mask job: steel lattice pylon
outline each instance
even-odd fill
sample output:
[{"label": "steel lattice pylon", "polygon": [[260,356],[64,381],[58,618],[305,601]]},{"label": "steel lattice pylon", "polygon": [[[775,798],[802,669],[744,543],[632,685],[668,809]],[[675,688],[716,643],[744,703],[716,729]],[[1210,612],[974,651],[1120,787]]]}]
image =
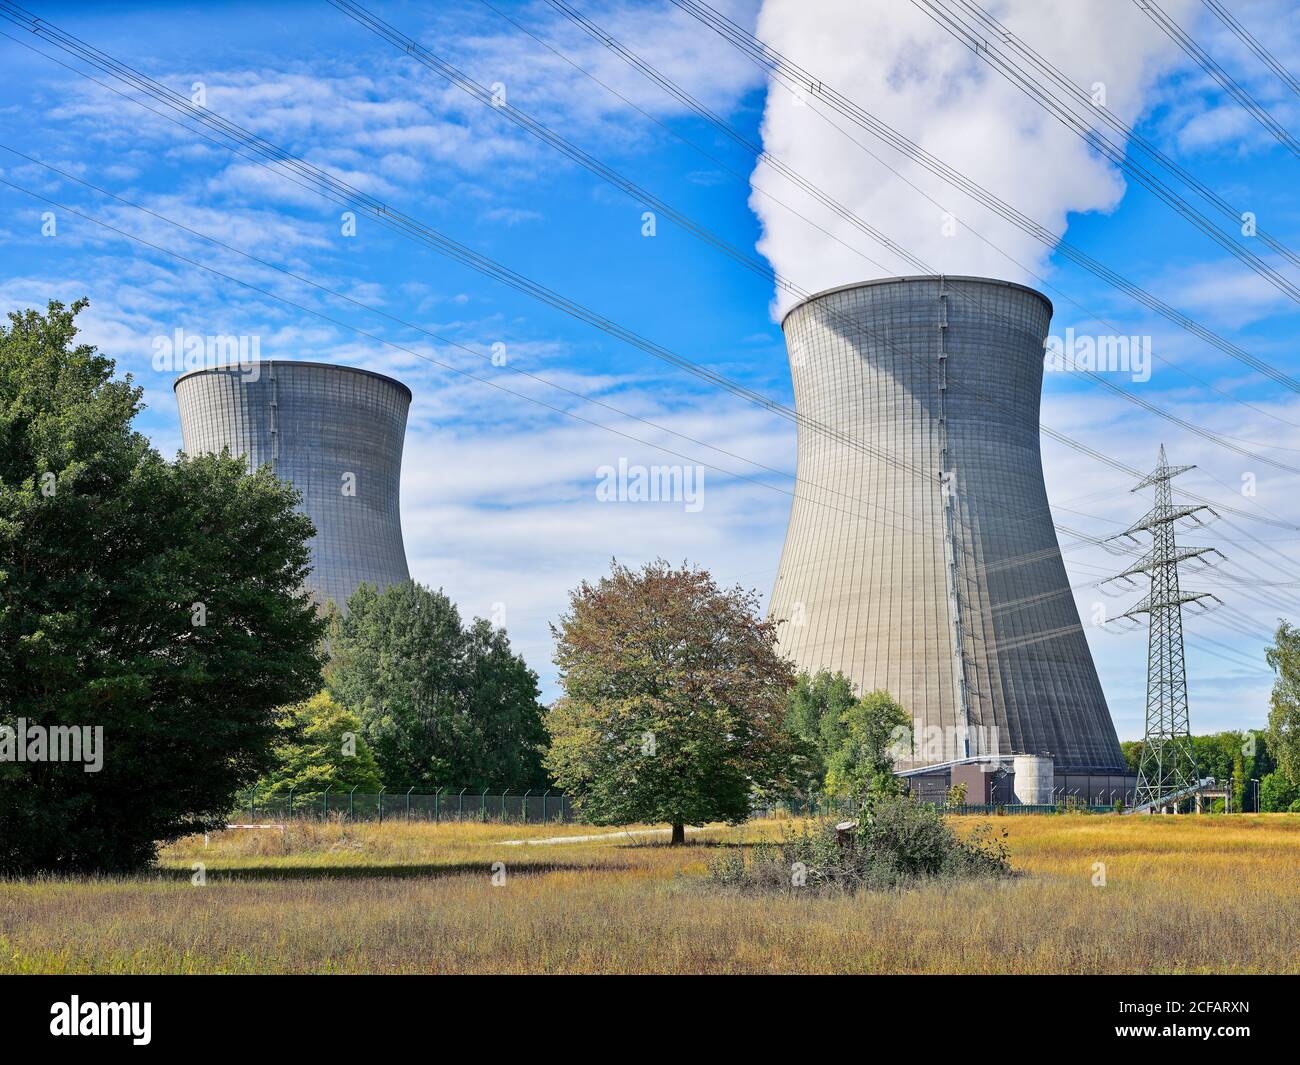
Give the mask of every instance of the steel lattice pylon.
[{"label": "steel lattice pylon", "polygon": [[1115,621],[1134,621],[1144,613],[1149,618],[1149,640],[1145,735],[1140,764],[1135,806],[1156,802],[1198,783],[1198,773],[1191,740],[1182,622],[1183,605],[1219,599],[1210,593],[1182,592],[1179,579],[1179,565],[1194,560],[1208,564],[1207,556],[1223,554],[1213,547],[1176,547],[1175,524],[1184,518],[1201,525],[1200,511],[1215,512],[1207,506],[1174,506],[1170,481],[1193,466],[1170,467],[1162,444],[1157,467],[1132,490],[1155,487],[1154,508],[1119,536],[1136,541],[1136,533],[1146,531],[1153,537],[1150,551],[1137,563],[1112,579],[1129,581],[1135,574],[1148,573],[1150,580],[1149,594]]}]

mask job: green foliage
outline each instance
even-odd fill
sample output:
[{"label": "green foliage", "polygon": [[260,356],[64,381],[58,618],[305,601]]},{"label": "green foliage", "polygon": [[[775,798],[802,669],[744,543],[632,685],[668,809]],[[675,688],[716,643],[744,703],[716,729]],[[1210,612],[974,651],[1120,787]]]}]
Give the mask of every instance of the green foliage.
[{"label": "green foliage", "polygon": [[844,734],[840,746],[829,754],[827,762],[826,791],[830,796],[861,799],[870,794],[896,794],[903,788],[894,773],[895,754],[900,746],[910,746],[911,717],[887,692],[878,690],[868,693],[847,708],[841,716]]},{"label": "green foliage", "polygon": [[833,820],[820,820],[785,833],[777,842],[755,844],[748,855],[738,847],[711,862],[710,879],[715,885],[748,891],[804,893],[820,895],[903,888],[931,881],[1005,878],[1012,875],[1005,840],[1007,833],[995,834],[990,825],[981,826],[963,839],[946,824],[937,808],[899,795],[880,796],[866,806],[855,828],[838,831]]},{"label": "green foliage", "polygon": [[1121,748],[1128,771],[1132,773],[1138,773],[1144,745],[1143,741],[1122,741]]},{"label": "green foliage", "polygon": [[800,741],[799,750],[804,759],[800,790],[803,794],[824,790],[828,756],[842,747],[845,736],[844,715],[856,700],[852,683],[844,674],[821,671],[814,676],[800,672],[791,693],[785,719],[785,728]]},{"label": "green foliage", "polygon": [[1276,631],[1274,645],[1266,651],[1267,662],[1277,675],[1270,701],[1268,741],[1279,771],[1294,785],[1300,786],[1300,630],[1283,620]]},{"label": "green foliage", "polygon": [[892,772],[899,747],[909,748],[912,724],[910,716],[886,691],[873,691],[857,699],[851,681],[841,673],[819,672],[814,676],[801,672],[792,690],[785,720],[785,729],[799,741],[799,751],[807,756],[802,765],[808,790],[820,790],[833,797],[861,799],[872,788],[893,793],[901,788]]},{"label": "green foliage", "polygon": [[355,709],[385,781],[392,787],[543,788],[547,782],[540,758],[545,738],[536,674],[511,649],[505,632],[478,618],[466,629],[449,597],[413,582],[402,582],[379,592],[364,583],[349,600],[347,616],[334,615],[331,621],[331,647],[334,657],[326,674],[328,689],[340,702]]},{"label": "green foliage", "polygon": [[1262,812],[1286,812],[1291,808],[1292,804],[1300,800],[1300,790],[1279,770],[1265,776],[1261,781],[1260,790],[1260,803]]},{"label": "green foliage", "polygon": [[1248,789],[1247,768],[1244,756],[1239,748],[1234,758],[1232,772],[1232,798],[1231,809],[1237,813],[1246,812],[1246,798]]},{"label": "green foliage", "polygon": [[968,787],[967,782],[962,781],[949,788],[946,797],[945,804],[950,807],[962,806],[967,802]]},{"label": "green foliage", "polygon": [[223,455],[165,461],[131,425],[141,406],[141,388],[113,379],[114,363],[89,346],[74,344],[80,301],[68,309],[52,301],[46,313],[11,314],[0,334],[0,723],[102,728],[104,761],[98,773],[69,762],[0,762],[0,873],[128,871],[152,859],[156,843],[222,823],[237,793],[272,766],[277,707],[305,697],[319,686],[321,625],[302,584],[309,573],[311,522],[295,510],[297,494],[265,469],[249,476],[242,460]]},{"label": "green foliage", "polygon": [[322,792],[329,788],[345,792],[355,787],[364,793],[379,792],[382,782],[374,755],[361,733],[360,719],[324,691],[307,700],[284,708],[281,720],[282,736],[275,750],[277,765],[258,785],[260,797],[303,796]]},{"label": "green foliage", "polygon": [[660,559],[638,571],[614,563],[610,574],[594,584],[585,581],[571,593],[569,609],[552,628],[564,694],[546,715],[552,742],[546,761],[560,787],[576,797],[584,817],[597,825],[663,821],[674,826],[674,840],[684,839],[684,825],[745,819],[755,792],[788,787],[792,744],[783,724],[793,673],[777,651],[775,624],[759,620],[757,596],[739,589],[721,591],[707,572],[684,565],[676,570]]}]

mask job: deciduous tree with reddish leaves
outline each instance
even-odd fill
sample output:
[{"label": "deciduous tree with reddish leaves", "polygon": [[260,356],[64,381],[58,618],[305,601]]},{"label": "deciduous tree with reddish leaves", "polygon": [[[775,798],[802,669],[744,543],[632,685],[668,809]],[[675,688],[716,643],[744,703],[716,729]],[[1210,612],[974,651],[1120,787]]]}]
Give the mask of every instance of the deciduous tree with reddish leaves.
[{"label": "deciduous tree with reddish leaves", "polygon": [[785,789],[796,743],[782,727],[794,673],[776,649],[776,622],[760,620],[757,594],[739,587],[722,590],[706,570],[657,560],[638,570],[614,563],[610,574],[593,583],[584,582],[571,593],[569,609],[553,627],[564,694],[548,712],[547,725],[552,739],[546,762],[558,785],[576,797],[583,816],[595,824],[669,823],[674,844],[685,842],[685,826],[717,821],[738,822],[746,818],[756,795]]}]

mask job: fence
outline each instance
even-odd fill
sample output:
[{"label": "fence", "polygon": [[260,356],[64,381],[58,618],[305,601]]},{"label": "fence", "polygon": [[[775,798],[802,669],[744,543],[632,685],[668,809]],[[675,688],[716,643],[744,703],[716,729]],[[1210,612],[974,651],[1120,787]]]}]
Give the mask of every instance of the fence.
[{"label": "fence", "polygon": [[465,788],[457,790],[441,789],[434,793],[418,793],[414,791],[366,793],[332,790],[299,795],[292,792],[274,796],[260,796],[254,791],[244,794],[231,816],[232,822],[246,821],[252,823],[268,819],[343,819],[363,821],[406,820],[444,821],[490,821],[516,823],[572,822],[575,818],[572,801],[567,795],[548,789],[507,790],[497,794]]},{"label": "fence", "polygon": [[[333,791],[258,797],[255,791],[243,795],[231,816],[231,823],[255,823],[266,820],[311,819],[341,819],[361,821],[414,820],[442,822],[469,821],[516,823],[572,823],[578,820],[571,797],[550,789],[495,793],[444,789],[434,793]],[[1111,813],[1115,807],[1108,804],[1089,804],[1063,794],[1054,804],[1026,805],[1011,802],[986,804],[947,804],[941,796],[917,795],[918,800],[942,806],[946,814],[1000,814]],[[751,818],[793,817],[853,817],[858,809],[852,800],[811,796],[805,798],[757,803],[751,811]]]},{"label": "fence", "polygon": [[[1084,802],[1080,798],[1057,789],[1056,801],[1049,804],[1021,804],[1011,801],[986,804],[965,803],[951,804],[946,801],[946,793],[935,795],[914,792],[912,797],[920,802],[940,806],[945,814],[964,815],[1002,815],[1080,813],[1114,813],[1114,804]],[[852,817],[857,813],[854,801],[832,799],[822,796],[813,796],[805,799],[766,803],[756,806],[751,813],[752,818],[789,817]],[[1123,798],[1125,806],[1131,805],[1132,792]]]}]

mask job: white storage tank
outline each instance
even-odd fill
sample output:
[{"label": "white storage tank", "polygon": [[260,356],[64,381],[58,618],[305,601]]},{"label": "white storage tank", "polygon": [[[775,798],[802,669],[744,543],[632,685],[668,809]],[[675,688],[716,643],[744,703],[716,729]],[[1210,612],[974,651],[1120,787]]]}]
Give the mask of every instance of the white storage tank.
[{"label": "white storage tank", "polygon": [[1053,800],[1054,782],[1054,763],[1052,757],[1028,755],[1016,755],[1013,759],[1013,770],[1014,776],[1013,789],[1016,802],[1028,805],[1050,804]]}]

